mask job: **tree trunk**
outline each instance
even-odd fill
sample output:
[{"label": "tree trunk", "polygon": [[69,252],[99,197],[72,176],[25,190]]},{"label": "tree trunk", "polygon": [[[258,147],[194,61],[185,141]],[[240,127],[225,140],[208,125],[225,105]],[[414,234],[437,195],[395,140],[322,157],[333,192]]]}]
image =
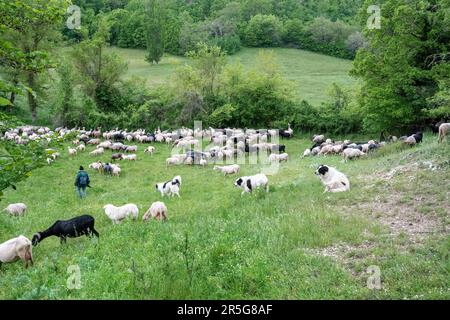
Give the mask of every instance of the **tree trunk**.
[{"label": "tree trunk", "polygon": [[34,92],[35,76],[33,72],[28,72],[28,87],[32,89],[34,91],[32,92],[28,91],[28,101],[32,119],[32,123],[35,123],[37,119],[37,101],[34,95],[32,94],[36,92]]}]

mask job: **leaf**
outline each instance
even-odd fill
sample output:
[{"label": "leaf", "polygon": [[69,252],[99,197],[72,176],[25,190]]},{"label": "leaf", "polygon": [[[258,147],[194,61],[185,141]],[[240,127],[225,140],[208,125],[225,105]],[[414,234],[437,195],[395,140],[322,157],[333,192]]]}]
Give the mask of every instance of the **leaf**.
[{"label": "leaf", "polygon": [[12,104],[9,100],[3,97],[0,97],[0,106],[11,106]]}]

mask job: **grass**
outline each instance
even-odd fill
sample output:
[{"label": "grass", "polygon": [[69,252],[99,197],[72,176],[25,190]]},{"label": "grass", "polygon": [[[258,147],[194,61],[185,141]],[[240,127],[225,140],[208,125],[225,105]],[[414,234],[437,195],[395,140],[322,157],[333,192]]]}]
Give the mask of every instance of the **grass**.
[{"label": "grass", "polygon": [[[327,100],[326,92],[334,82],[345,87],[354,85],[355,80],[348,75],[352,61],[332,57],[303,50],[283,48],[263,49],[266,50],[272,50],[275,54],[276,59],[283,75],[288,79],[294,82],[298,91],[299,96],[314,105],[317,105]],[[190,61],[186,58],[168,55],[165,55],[162,60],[158,65],[151,65],[145,61],[145,50],[112,47],[107,50],[117,53],[124,58],[128,63],[129,68],[125,77],[138,76],[146,79],[149,86],[163,84],[170,81],[177,67]],[[243,64],[245,68],[250,68],[255,65],[258,54],[261,49],[257,48],[245,48],[238,53],[229,57],[229,61],[239,61]]]},{"label": "grass", "polygon": [[[35,265],[26,271],[21,263],[4,264],[0,272],[0,299],[370,299],[389,298],[424,299],[449,299],[449,231],[443,233],[436,230],[418,243],[403,235],[391,235],[381,219],[386,212],[373,214],[366,208],[359,208],[360,203],[375,208],[377,197],[385,196],[390,200],[402,186],[402,195],[419,194],[427,200],[422,205],[433,207],[426,212],[448,226],[448,178],[450,171],[448,163],[449,145],[439,147],[429,136],[422,145],[412,149],[390,146],[390,151],[373,155],[367,159],[345,163],[338,157],[299,159],[310,142],[302,137],[285,142],[291,159],[276,175],[270,176],[271,192],[244,196],[232,185],[236,177],[224,177],[212,169],[212,163],[206,168],[180,166],[167,168],[164,161],[171,151],[167,145],[156,145],[157,153],[152,156],[144,154],[141,145],[136,163],[122,162],[123,174],[120,178],[105,177],[90,171],[93,189],[88,189],[88,198],[84,201],[77,199],[73,183],[78,166],[97,161],[86,152],[72,159],[67,154],[67,149],[62,150],[63,157],[54,164],[35,170],[30,178],[17,185],[17,191],[7,190],[1,206],[22,201],[30,208],[25,217],[15,219],[0,213],[0,243],[21,234],[31,238],[32,234],[47,228],[56,220],[89,213],[96,218],[96,228],[100,234],[100,242],[85,238],[69,239],[67,245],[60,245],[58,238],[49,238],[34,249]],[[127,221],[115,227],[103,212],[102,207],[109,202],[119,206],[130,202],[138,204],[141,216],[153,202],[162,199],[153,186],[178,174],[182,176],[181,199],[163,199],[169,210],[169,220],[166,224],[154,221],[146,223]],[[352,184],[352,191],[342,194],[323,194],[323,187],[313,173],[316,166],[322,163],[332,165],[347,173]],[[422,196],[420,184],[412,184],[409,175],[397,175],[390,181],[378,180],[373,183],[368,179],[378,171],[387,172],[396,166],[428,159],[440,164],[439,171],[417,170],[410,175],[429,182]],[[383,290],[367,289],[367,267],[377,264],[381,270]],[[69,290],[66,285],[70,274],[66,271],[70,265],[78,265],[81,272],[81,290]],[[344,254],[338,252],[336,259],[322,253],[339,245],[349,248]],[[258,173],[259,165],[243,165],[241,175]],[[392,213],[400,204],[395,204],[387,213]],[[108,160],[108,153],[100,159]]]}]

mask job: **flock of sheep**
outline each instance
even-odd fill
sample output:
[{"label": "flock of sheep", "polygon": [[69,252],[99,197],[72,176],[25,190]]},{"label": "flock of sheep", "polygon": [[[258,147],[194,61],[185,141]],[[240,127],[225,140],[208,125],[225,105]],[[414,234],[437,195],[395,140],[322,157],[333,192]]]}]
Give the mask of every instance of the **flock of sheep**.
[{"label": "flock of sheep", "polygon": [[[68,154],[73,157],[86,150],[86,145],[95,145],[97,147],[89,154],[94,157],[103,155],[107,149],[112,151],[111,163],[94,162],[88,167],[104,174],[120,176],[121,169],[119,164],[113,162],[123,160],[136,161],[138,146],[124,143],[151,143],[156,142],[169,144],[182,153],[172,154],[166,161],[166,165],[197,164],[204,166],[211,162],[215,163],[229,160],[252,153],[266,155],[270,163],[286,162],[289,158],[285,146],[274,142],[280,135],[282,139],[293,137],[293,131],[290,127],[286,130],[263,130],[219,129],[194,130],[183,128],[171,132],[158,130],[154,133],[148,133],[144,130],[129,131],[125,130],[114,130],[103,132],[99,129],[90,131],[76,129],[58,128],[52,131],[48,128],[36,128],[28,126],[10,130],[5,133],[4,138],[23,145],[30,141],[60,139],[73,132],[77,134],[72,147],[68,146]],[[85,215],[65,221],[57,221],[45,231],[36,233],[31,241],[22,235],[0,244],[0,264],[20,260],[25,261],[25,267],[33,263],[32,246],[51,236],[58,236],[63,244],[67,239],[84,235],[100,237],[94,227],[95,221],[92,216]],[[363,156],[369,152],[384,146],[386,142],[371,141],[360,143],[349,141],[333,141],[322,135],[315,135],[312,140],[314,145],[304,151],[303,157],[323,155],[341,154],[345,161]],[[345,175],[334,168],[322,165],[315,172],[325,186],[325,192],[342,192],[350,189],[350,182]],[[138,220],[139,210],[135,204],[129,204],[119,207],[107,203],[103,209],[110,220],[116,225],[128,217],[134,220]],[[252,176],[244,176],[235,180],[234,185],[242,190],[242,194],[251,193],[260,187],[269,193],[269,181],[266,175],[260,173]],[[163,196],[179,196],[182,180],[179,175],[170,180],[156,184],[155,188]],[[163,202],[158,201],[153,203],[143,216],[144,222],[151,218],[165,221],[168,217],[168,208]],[[27,209],[25,203],[10,204],[4,211],[14,216],[23,216]],[[389,142],[400,140],[409,145],[420,143],[423,137],[421,132],[400,138],[390,137]],[[212,168],[226,175],[238,174],[241,168],[237,163],[223,166],[216,165]],[[443,123],[439,129],[439,143],[450,131],[450,123]],[[60,157],[60,153],[52,149],[47,149],[48,156],[47,161],[49,165]],[[157,150],[152,144],[146,148],[145,152],[151,155]],[[204,139],[209,140],[210,144],[205,151],[201,151]]]}]

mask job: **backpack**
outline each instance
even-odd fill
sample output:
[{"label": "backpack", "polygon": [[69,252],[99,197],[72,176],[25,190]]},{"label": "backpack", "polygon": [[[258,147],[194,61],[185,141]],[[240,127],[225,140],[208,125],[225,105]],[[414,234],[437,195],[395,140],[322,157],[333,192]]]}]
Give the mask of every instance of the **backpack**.
[{"label": "backpack", "polygon": [[88,179],[87,174],[84,174],[82,173],[79,178],[79,180],[78,185],[81,186],[87,186],[88,182]]}]

